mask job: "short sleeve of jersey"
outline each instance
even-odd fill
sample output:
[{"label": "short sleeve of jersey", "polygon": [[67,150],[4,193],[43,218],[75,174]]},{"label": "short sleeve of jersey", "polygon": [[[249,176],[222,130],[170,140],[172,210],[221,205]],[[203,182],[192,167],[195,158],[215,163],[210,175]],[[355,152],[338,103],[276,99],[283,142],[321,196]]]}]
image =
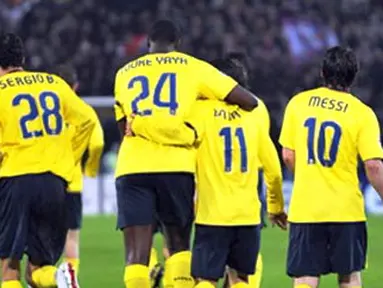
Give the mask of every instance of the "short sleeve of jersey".
[{"label": "short sleeve of jersey", "polygon": [[120,71],[116,74],[114,91],[115,95],[115,102],[114,106],[115,116],[116,120],[119,121],[126,116],[124,112],[121,100],[121,91],[120,93],[121,85],[121,73]]},{"label": "short sleeve of jersey", "polygon": [[203,61],[199,61],[195,71],[196,75],[199,75],[199,92],[201,97],[213,100],[224,100],[226,97],[238,84],[234,79],[221,72],[217,69],[208,63]]},{"label": "short sleeve of jersey", "polygon": [[294,116],[296,103],[294,100],[290,100],[286,108],[282,125],[279,141],[282,146],[282,147],[287,148],[293,150],[295,150],[295,145],[294,141],[295,137]]},{"label": "short sleeve of jersey", "polygon": [[369,107],[361,118],[363,119],[358,136],[357,144],[358,148],[358,152],[363,161],[371,159],[383,159],[383,152],[381,144],[381,139],[379,123],[375,114]]}]

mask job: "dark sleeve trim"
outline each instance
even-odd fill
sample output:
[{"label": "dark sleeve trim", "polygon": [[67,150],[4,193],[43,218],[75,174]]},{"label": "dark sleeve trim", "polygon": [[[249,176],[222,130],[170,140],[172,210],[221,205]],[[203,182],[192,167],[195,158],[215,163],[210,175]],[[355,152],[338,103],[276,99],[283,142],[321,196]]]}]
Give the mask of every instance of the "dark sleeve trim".
[{"label": "dark sleeve trim", "polygon": [[194,126],[188,122],[184,122],[187,127],[193,130],[195,139],[194,142],[197,142],[198,138],[198,133]]}]

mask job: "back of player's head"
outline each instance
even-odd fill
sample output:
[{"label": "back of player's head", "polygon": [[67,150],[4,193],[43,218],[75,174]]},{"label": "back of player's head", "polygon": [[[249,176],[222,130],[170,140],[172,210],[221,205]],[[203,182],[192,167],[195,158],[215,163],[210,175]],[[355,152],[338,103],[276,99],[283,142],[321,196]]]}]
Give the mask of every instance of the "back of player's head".
[{"label": "back of player's head", "polygon": [[152,26],[148,36],[149,36],[149,41],[154,43],[167,44],[177,44],[181,38],[180,31],[176,24],[173,22],[169,20],[158,20]]},{"label": "back of player's head", "polygon": [[224,58],[221,58],[211,61],[211,64],[216,68],[227,75],[231,77],[238,82],[241,86],[246,87],[248,86],[248,81],[246,68],[238,61],[228,57]]},{"label": "back of player's head", "polygon": [[356,56],[354,52],[350,49],[345,48],[338,46],[336,46],[327,50],[322,64],[322,75],[324,79],[325,84],[335,88],[345,89],[351,86],[354,81],[356,76],[358,72],[358,65]]},{"label": "back of player's head", "polygon": [[55,74],[59,76],[64,80],[66,81],[69,86],[74,87],[78,84],[78,77],[77,73],[75,69],[72,65],[68,64],[62,64],[53,69],[53,74]]},{"label": "back of player's head", "polygon": [[3,69],[7,69],[13,67],[19,67],[23,66],[25,57],[24,52],[24,46],[22,41],[20,37],[15,34],[9,33],[5,33],[0,35],[0,67]]}]

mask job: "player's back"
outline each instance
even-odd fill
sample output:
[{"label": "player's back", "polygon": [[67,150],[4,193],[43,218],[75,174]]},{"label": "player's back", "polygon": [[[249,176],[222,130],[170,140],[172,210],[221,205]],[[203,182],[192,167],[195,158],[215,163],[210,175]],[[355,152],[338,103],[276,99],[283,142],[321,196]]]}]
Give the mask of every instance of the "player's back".
[{"label": "player's back", "polygon": [[250,113],[242,110],[235,106],[216,101],[199,101],[195,109],[199,112],[195,115],[201,119],[201,124],[197,125],[197,131],[203,131],[202,141],[197,153],[197,179],[198,187],[196,223],[201,224],[220,225],[224,226],[253,225],[260,223],[259,211],[260,205],[256,190],[258,182],[258,170],[259,164],[258,151],[260,127],[263,123],[258,123],[255,111]]},{"label": "player's back", "polygon": [[326,88],[319,88],[301,93],[292,99],[287,108],[284,125],[290,127],[282,130],[281,143],[285,148],[290,148],[295,151],[295,180],[290,210],[289,220],[295,222],[307,221],[318,222],[351,221],[360,221],[365,220],[363,199],[359,186],[357,171],[358,157],[364,150],[368,149],[368,143],[363,143],[363,125],[374,125],[374,114],[372,110],[351,94]]},{"label": "player's back", "polygon": [[51,172],[68,180],[70,177],[74,162],[71,144],[69,138],[65,134],[66,126],[64,120],[64,105],[62,101],[66,87],[61,79],[51,74],[21,71],[8,74],[0,78],[0,114],[1,150],[4,156],[0,171],[0,177],[6,177],[47,172]]}]

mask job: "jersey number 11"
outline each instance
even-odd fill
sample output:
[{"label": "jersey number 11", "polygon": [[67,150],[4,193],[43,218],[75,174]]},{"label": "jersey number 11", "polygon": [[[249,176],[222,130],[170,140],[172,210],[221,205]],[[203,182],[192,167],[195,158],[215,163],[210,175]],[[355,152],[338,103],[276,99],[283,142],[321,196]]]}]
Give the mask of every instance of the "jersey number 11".
[{"label": "jersey number 11", "polygon": [[241,173],[247,172],[248,168],[247,149],[243,129],[239,127],[235,129],[235,136],[231,127],[225,127],[220,130],[220,136],[224,138],[224,154],[225,168],[225,172],[232,172],[232,166],[233,140],[234,136],[238,139],[240,148],[241,160]]}]

